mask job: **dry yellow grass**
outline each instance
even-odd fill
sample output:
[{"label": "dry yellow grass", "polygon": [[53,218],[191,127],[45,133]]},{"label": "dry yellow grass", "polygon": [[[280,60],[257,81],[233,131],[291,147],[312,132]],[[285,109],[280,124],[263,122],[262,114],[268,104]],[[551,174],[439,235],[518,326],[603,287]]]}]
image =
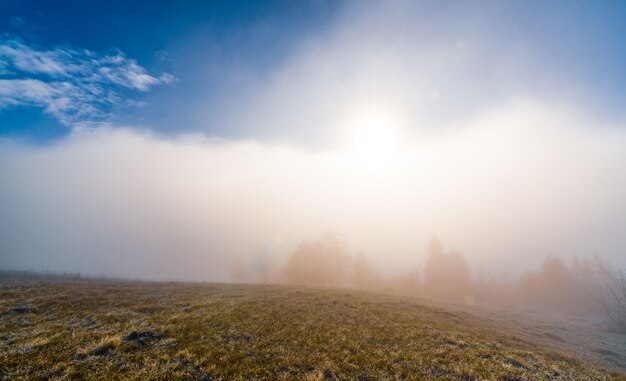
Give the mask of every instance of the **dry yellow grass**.
[{"label": "dry yellow grass", "polygon": [[0,378],[6,380],[34,379],[239,380],[259,379],[308,380],[338,379],[345,380],[380,380],[410,379],[421,380],[624,380],[623,375],[549,352],[534,344],[518,340],[504,332],[494,332],[473,323],[471,315],[426,306],[415,300],[344,290],[324,290],[269,286],[64,280],[5,280],[0,285]]}]

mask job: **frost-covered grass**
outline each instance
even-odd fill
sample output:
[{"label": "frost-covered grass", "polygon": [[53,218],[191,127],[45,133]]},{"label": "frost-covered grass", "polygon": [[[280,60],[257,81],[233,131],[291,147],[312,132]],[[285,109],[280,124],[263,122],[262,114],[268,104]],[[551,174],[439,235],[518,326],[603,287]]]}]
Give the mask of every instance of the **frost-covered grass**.
[{"label": "frost-covered grass", "polygon": [[0,285],[0,378],[10,380],[46,378],[57,379],[185,379],[192,380],[295,379],[314,380],[331,379],[354,380],[404,379],[461,380],[624,380],[623,375],[550,352],[532,343],[517,339],[509,333],[474,324],[472,315],[424,305],[417,300],[345,290],[324,290],[274,286],[135,282],[58,279],[5,279]]}]

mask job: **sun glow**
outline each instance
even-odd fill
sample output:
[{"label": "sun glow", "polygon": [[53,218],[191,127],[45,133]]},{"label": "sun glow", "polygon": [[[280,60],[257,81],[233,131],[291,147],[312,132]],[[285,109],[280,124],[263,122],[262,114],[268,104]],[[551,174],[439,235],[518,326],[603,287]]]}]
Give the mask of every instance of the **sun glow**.
[{"label": "sun glow", "polygon": [[351,160],[361,166],[372,169],[379,168],[389,163],[398,150],[400,141],[399,135],[400,131],[400,123],[391,113],[377,112],[362,113],[351,119],[348,124],[347,133],[347,152]]}]

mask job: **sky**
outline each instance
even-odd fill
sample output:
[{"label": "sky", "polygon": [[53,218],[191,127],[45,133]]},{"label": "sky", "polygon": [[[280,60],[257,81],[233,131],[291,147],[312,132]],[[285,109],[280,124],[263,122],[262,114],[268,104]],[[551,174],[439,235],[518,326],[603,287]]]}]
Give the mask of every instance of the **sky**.
[{"label": "sky", "polygon": [[537,266],[548,253],[568,258],[598,253],[619,267],[626,267],[626,104],[626,6],[621,2],[561,1],[544,2],[328,1],[187,1],[61,2],[3,0],[0,9],[0,267],[167,279],[228,280],[233,261],[250,262],[259,247],[272,246],[279,264],[301,240],[314,239],[330,229],[342,232],[352,252],[362,251],[384,272],[423,265],[425,247],[433,234],[465,255],[473,270],[514,273]]}]

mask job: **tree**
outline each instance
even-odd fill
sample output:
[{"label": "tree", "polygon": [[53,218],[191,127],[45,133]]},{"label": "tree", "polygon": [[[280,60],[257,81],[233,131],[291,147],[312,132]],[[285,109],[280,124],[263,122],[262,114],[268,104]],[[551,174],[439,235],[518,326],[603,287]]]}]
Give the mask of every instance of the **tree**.
[{"label": "tree", "polygon": [[572,292],[575,286],[567,264],[558,256],[548,255],[542,262],[541,269],[537,272],[530,273],[523,277],[520,282],[520,289],[521,295],[525,302],[540,307],[559,310],[571,310],[574,303],[574,296]]},{"label": "tree", "polygon": [[253,268],[257,275],[259,283],[267,283],[270,281],[272,268],[272,260],[270,246],[266,246],[257,248],[253,263]]},{"label": "tree", "polygon": [[351,263],[350,255],[347,253],[344,241],[340,234],[336,232],[332,232],[326,232],[322,240],[325,251],[325,255],[330,264],[330,286],[337,287],[341,285],[347,281],[346,277]]},{"label": "tree", "polygon": [[234,281],[238,282],[243,283],[249,282],[251,277],[249,269],[245,266],[238,260],[233,262],[231,270],[231,277]]},{"label": "tree", "polygon": [[599,272],[604,280],[605,287],[604,302],[605,308],[609,321],[611,329],[622,333],[626,333],[626,272],[624,271],[611,269],[608,265],[603,264],[598,267]]},{"label": "tree", "polygon": [[400,274],[392,278],[388,282],[391,290],[398,294],[410,296],[417,296],[419,291],[419,275],[417,271],[409,271],[405,273]]},{"label": "tree", "polygon": [[424,287],[427,294],[432,297],[449,300],[464,300],[469,294],[470,279],[469,278],[469,269],[463,255],[455,251],[444,252],[442,243],[437,237],[433,237],[428,246],[427,255],[424,272]]},{"label": "tree", "polygon": [[358,253],[353,262],[352,268],[352,272],[351,281],[354,286],[358,288],[365,289],[372,288],[374,279],[374,274],[368,261],[366,257],[362,253]]},{"label": "tree", "polygon": [[292,283],[314,286],[336,287],[342,284],[345,280],[350,262],[350,257],[347,253],[342,239],[340,235],[336,233],[328,232],[321,238],[312,242],[302,242],[292,253],[284,270],[288,280]]}]

